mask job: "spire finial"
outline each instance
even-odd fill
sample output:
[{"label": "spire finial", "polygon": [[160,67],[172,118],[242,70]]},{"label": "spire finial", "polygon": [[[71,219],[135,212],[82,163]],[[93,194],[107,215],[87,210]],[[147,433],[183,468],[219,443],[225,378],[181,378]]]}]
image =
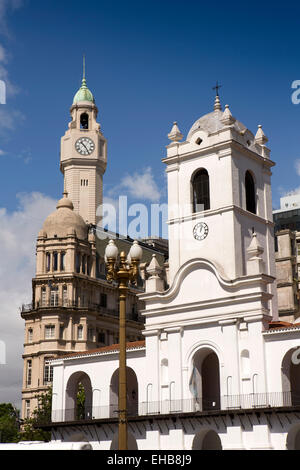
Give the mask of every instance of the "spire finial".
[{"label": "spire finial", "polygon": [[85,76],[85,53],[83,56],[83,79],[87,78]]},{"label": "spire finial", "polygon": [[213,90],[216,90],[216,96],[214,106],[214,110],[222,110],[222,109],[219,97],[219,89],[223,86],[218,84],[218,80],[215,87],[213,87]]}]

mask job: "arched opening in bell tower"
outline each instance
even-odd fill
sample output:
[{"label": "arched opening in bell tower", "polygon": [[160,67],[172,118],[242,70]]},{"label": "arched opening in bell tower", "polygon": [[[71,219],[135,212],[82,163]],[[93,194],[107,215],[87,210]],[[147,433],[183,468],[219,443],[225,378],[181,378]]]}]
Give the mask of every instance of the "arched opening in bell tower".
[{"label": "arched opening in bell tower", "polygon": [[207,170],[202,168],[196,172],[192,179],[192,188],[193,208],[193,212],[199,212],[205,210],[210,210],[210,193],[209,176]]},{"label": "arched opening in bell tower", "polygon": [[82,113],[80,117],[80,128],[86,130],[90,129],[89,128],[89,117],[87,113]]},{"label": "arched opening in bell tower", "polygon": [[246,210],[255,214],[256,214],[256,205],[255,184],[254,179],[253,177],[249,170],[247,170],[245,176],[245,183],[246,203]]}]

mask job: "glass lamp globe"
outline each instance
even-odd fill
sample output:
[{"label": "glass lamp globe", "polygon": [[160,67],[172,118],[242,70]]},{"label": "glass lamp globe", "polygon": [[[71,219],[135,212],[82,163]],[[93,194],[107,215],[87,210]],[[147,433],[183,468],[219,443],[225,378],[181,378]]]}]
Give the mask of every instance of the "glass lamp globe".
[{"label": "glass lamp globe", "polygon": [[143,252],[142,249],[136,240],[135,240],[129,252],[129,254],[128,256],[130,260],[135,260],[140,261],[142,257]]},{"label": "glass lamp globe", "polygon": [[108,259],[111,259],[116,260],[118,256],[118,249],[116,245],[115,244],[114,240],[110,240],[106,248],[105,253],[105,261],[107,262]]}]

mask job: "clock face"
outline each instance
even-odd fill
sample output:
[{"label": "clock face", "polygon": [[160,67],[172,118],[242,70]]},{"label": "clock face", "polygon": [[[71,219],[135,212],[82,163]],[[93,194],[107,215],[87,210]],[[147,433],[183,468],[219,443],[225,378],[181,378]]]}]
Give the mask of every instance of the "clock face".
[{"label": "clock face", "polygon": [[90,138],[86,137],[81,137],[83,138],[78,139],[75,144],[75,147],[78,153],[82,155],[89,155],[93,152],[95,148],[95,144],[94,143]]},{"label": "clock face", "polygon": [[196,224],[193,230],[193,235],[195,239],[200,241],[206,238],[208,234],[209,230],[207,224],[203,222],[199,222],[201,223]]}]

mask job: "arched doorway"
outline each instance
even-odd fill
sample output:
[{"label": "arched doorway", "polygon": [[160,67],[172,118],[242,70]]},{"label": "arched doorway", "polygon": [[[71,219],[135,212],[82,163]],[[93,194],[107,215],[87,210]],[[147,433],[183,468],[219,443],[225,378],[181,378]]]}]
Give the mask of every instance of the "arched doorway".
[{"label": "arched doorway", "polygon": [[293,349],[287,352],[284,357],[282,363],[281,372],[282,370],[282,379],[283,401],[283,405],[288,405],[290,404],[294,406],[300,405],[300,365],[293,357],[293,353],[297,350]]},{"label": "arched doorway", "polygon": [[[133,369],[126,367],[127,375],[127,412],[128,416],[134,416],[138,415],[138,384],[137,377]],[[119,378],[119,368],[113,374],[111,379],[110,386],[110,417],[118,417],[118,400]]]},{"label": "arched doorway", "polygon": [[220,383],[219,360],[217,355],[211,348],[202,348],[195,353],[193,360],[193,370],[190,384],[190,388],[196,403],[196,407],[199,410],[215,410],[220,409]]},{"label": "arched doorway", "polygon": [[202,431],[196,434],[194,438],[192,446],[192,450],[222,450],[222,444],[219,435],[213,430],[205,430],[207,431]]},{"label": "arched doorway", "polygon": [[287,438],[286,446],[287,450],[300,450],[300,426],[298,425],[294,427],[289,431]]},{"label": "arched doorway", "polygon": [[67,384],[66,393],[65,421],[72,420],[92,419],[92,389],[90,377],[84,372],[78,371],[70,376]]}]

